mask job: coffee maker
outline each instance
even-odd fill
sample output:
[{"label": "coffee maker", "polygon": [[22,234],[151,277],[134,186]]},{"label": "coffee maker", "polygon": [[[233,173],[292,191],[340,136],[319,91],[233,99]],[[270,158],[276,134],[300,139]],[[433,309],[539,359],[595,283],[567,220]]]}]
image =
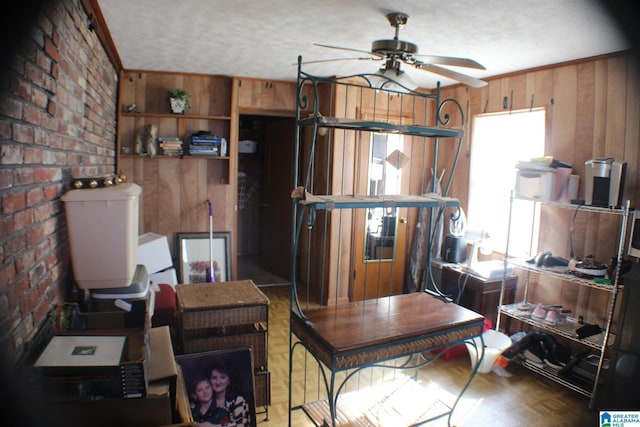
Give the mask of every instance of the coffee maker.
[{"label": "coffee maker", "polygon": [[600,207],[618,207],[622,205],[622,201],[627,162],[616,161],[612,158],[596,158],[585,162],[585,204]]}]

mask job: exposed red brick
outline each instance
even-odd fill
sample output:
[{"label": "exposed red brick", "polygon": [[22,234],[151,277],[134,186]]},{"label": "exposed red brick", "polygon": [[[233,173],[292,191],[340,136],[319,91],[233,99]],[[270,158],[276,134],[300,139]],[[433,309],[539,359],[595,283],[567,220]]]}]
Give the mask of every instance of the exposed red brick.
[{"label": "exposed red brick", "polygon": [[13,234],[10,235],[4,243],[4,247],[7,254],[12,257],[16,256],[24,251],[27,247],[27,240],[26,233],[24,233],[24,229],[20,229],[16,227]]},{"label": "exposed red brick", "polygon": [[17,186],[32,184],[33,182],[33,170],[29,167],[22,167],[13,170],[14,180],[14,185]]},{"label": "exposed red brick", "polygon": [[22,315],[32,312],[37,305],[39,300],[41,296],[36,289],[31,289],[27,291],[22,299],[19,303],[21,312],[24,314]]},{"label": "exposed red brick", "polygon": [[31,94],[32,94],[31,98],[31,102],[36,106],[41,108],[45,108],[48,106],[49,98],[48,100],[48,95],[42,90],[38,88],[33,88]]},{"label": "exposed red brick", "polygon": [[43,221],[53,215],[53,211],[52,207],[48,204],[40,206],[34,209],[33,216],[33,221],[35,222],[39,222]]},{"label": "exposed red brick", "polygon": [[0,120],[0,139],[10,139],[12,134],[11,131],[11,123],[7,120]]},{"label": "exposed red brick", "polygon": [[34,139],[34,131],[32,126],[15,123],[13,127],[13,131],[14,139],[17,142],[33,143]]},{"label": "exposed red brick", "polygon": [[54,100],[50,99],[49,98],[46,107],[48,114],[52,115],[50,116],[55,116],[56,114],[56,103]]},{"label": "exposed red brick", "polygon": [[25,165],[42,164],[42,149],[36,147],[30,146],[32,147],[25,147],[23,151],[23,162]]},{"label": "exposed red brick", "polygon": [[28,277],[25,276],[20,279],[14,282],[8,293],[8,301],[10,306],[15,306],[27,291],[29,288]]},{"label": "exposed red brick", "polygon": [[35,259],[44,259],[43,261],[45,264],[45,268],[48,272],[50,265],[48,261],[49,261],[49,257],[45,257],[45,253],[46,254],[50,252],[50,243],[47,239],[39,244],[35,247],[34,252]]},{"label": "exposed red brick", "polygon": [[21,275],[22,273],[29,272],[33,267],[36,261],[35,252],[34,250],[29,250],[25,251],[23,250],[19,257],[18,256],[15,260],[16,275]]},{"label": "exposed red brick", "polygon": [[15,212],[25,208],[25,197],[24,193],[12,193],[8,194],[4,194],[2,197],[2,208],[4,214],[11,214]]},{"label": "exposed red brick", "polygon": [[61,172],[59,168],[49,167],[41,167],[39,168],[35,168],[33,172],[34,178],[34,182],[38,183],[47,182],[53,182],[59,180],[61,177]]},{"label": "exposed red brick", "polygon": [[0,104],[0,114],[14,119],[22,119],[22,111],[23,103],[15,99],[9,99],[5,98]]},{"label": "exposed red brick", "polygon": [[31,84],[20,78],[14,78],[12,84],[12,93],[17,96],[25,100],[30,101],[31,99],[31,91],[32,87]]},{"label": "exposed red brick", "polygon": [[57,48],[51,40],[45,40],[45,45],[44,47],[45,51],[49,57],[51,57],[53,61],[58,62],[60,61],[60,57],[59,52]]},{"label": "exposed red brick", "polygon": [[13,171],[12,171],[8,169],[0,169],[0,189],[7,189],[12,187],[14,182],[13,179]]},{"label": "exposed red brick", "polygon": [[11,232],[26,228],[33,223],[33,211],[30,209],[25,209],[25,210],[18,212],[13,215],[13,221],[15,229]]},{"label": "exposed red brick", "polygon": [[[0,217],[0,236],[4,237],[8,236],[20,228],[15,226],[14,219],[12,216],[3,216],[5,217]],[[1,257],[0,260],[2,259]]]},{"label": "exposed red brick", "polygon": [[59,186],[57,185],[52,185],[44,188],[44,191],[43,189],[45,199],[51,201],[51,200],[55,200],[59,195]]},{"label": "exposed red brick", "polygon": [[0,158],[3,165],[21,165],[25,162],[23,161],[24,155],[23,150],[21,146],[16,144],[2,144],[0,147]]},{"label": "exposed red brick", "polygon": [[25,104],[23,110],[23,120],[34,125],[39,126],[41,122],[41,111],[28,104]]},{"label": "exposed red brick", "polygon": [[9,260],[0,269],[0,286],[7,290],[0,294],[0,329],[8,345],[14,347],[18,356],[43,323],[50,308],[63,297],[62,292],[72,277],[67,229],[62,225],[64,205],[59,199],[67,184],[66,180],[73,173],[82,176],[112,173],[115,160],[115,132],[117,85],[117,72],[110,63],[95,34],[86,29],[87,16],[80,1],[68,2],[48,2],[38,20],[38,26],[31,29],[31,37],[19,47],[16,56],[7,59],[8,78],[0,80],[0,182],[1,195],[0,230],[4,242],[0,248],[0,260]]},{"label": "exposed red brick", "polygon": [[44,196],[43,192],[41,188],[35,188],[27,191],[26,196],[26,202],[28,207],[34,206],[44,201]]}]

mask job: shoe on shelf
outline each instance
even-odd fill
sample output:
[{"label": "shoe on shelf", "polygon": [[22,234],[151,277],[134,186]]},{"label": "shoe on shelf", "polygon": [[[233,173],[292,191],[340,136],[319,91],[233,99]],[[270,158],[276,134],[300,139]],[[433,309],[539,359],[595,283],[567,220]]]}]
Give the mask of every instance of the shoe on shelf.
[{"label": "shoe on shelf", "polygon": [[570,361],[572,354],[570,347],[560,344],[553,335],[543,334],[539,343],[541,346],[544,353],[543,361],[549,367],[560,370]]},{"label": "shoe on shelf", "polygon": [[547,352],[544,362],[552,368],[560,370],[564,368],[571,360],[573,356],[570,348],[569,347],[558,344],[553,352]]},{"label": "shoe on shelf", "polygon": [[549,310],[551,311],[548,311],[546,317],[545,315],[544,322],[547,324],[554,326],[560,323],[560,315],[557,311],[553,310]]},{"label": "shoe on shelf", "polygon": [[535,308],[532,313],[531,316],[532,318],[540,320],[544,320],[547,315],[547,311],[541,303],[539,303]]},{"label": "shoe on shelf", "polygon": [[524,350],[523,355],[526,360],[531,363],[538,366],[545,366],[546,353],[539,341],[534,341]]}]

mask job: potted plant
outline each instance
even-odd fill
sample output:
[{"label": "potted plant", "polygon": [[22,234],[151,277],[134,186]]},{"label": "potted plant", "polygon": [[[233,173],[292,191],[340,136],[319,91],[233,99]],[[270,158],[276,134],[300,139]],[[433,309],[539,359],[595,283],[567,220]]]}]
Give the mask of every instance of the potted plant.
[{"label": "potted plant", "polygon": [[185,90],[181,88],[177,88],[170,92],[169,93],[170,106],[173,113],[179,114],[183,114],[185,110],[190,109],[190,104],[189,102],[190,98],[190,94]]}]

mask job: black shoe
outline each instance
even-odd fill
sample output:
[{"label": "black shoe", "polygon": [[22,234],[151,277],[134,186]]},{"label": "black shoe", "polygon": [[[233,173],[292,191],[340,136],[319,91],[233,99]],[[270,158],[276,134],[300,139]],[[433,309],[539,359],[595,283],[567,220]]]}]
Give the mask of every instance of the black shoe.
[{"label": "black shoe", "polygon": [[535,365],[540,366],[544,366],[546,357],[546,353],[539,341],[534,341],[524,350],[523,355],[525,359]]},{"label": "black shoe", "polygon": [[572,357],[572,352],[569,347],[558,344],[553,352],[548,352],[544,361],[547,365],[553,368],[558,370],[562,369],[571,361]]}]

